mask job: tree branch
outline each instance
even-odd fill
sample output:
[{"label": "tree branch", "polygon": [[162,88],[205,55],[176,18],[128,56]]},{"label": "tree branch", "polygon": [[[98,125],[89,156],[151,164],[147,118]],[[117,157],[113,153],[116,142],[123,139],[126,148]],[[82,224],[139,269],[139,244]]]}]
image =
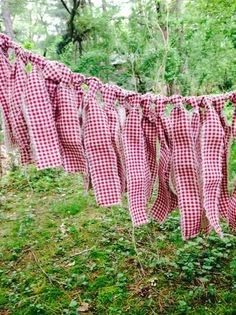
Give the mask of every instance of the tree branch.
[{"label": "tree branch", "polygon": [[71,14],[71,12],[68,7],[64,0],[61,0],[61,2],[66,10],[67,10],[68,13]]}]

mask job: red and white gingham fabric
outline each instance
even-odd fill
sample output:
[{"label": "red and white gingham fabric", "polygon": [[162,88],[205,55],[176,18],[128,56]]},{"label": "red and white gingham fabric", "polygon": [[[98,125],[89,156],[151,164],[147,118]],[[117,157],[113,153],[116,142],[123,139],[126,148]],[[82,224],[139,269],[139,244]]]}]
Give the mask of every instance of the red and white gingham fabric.
[{"label": "red and white gingham fabric", "polygon": [[26,164],[33,163],[31,144],[28,125],[25,118],[22,106],[24,91],[26,87],[27,78],[27,74],[25,69],[25,65],[21,59],[19,58],[14,65],[12,70],[12,74],[10,80],[11,81],[10,88],[10,117],[12,128],[16,143],[18,147],[20,152],[21,162],[22,164]]},{"label": "red and white gingham fabric", "polygon": [[84,141],[86,154],[89,164],[89,169],[97,203],[100,206],[104,207],[121,204],[121,188],[117,165],[117,160],[112,143],[112,139],[107,116],[102,106],[98,103],[98,99],[96,93],[101,87],[100,83],[96,78],[88,79],[89,90],[84,100],[85,103],[84,108],[87,112],[84,128]]},{"label": "red and white gingham fabric", "polygon": [[10,96],[10,77],[12,69],[12,67],[9,61],[8,62],[7,54],[6,54],[2,51],[0,51],[0,102],[3,120],[4,126],[4,133],[5,141],[9,149],[14,147],[16,143],[13,132],[10,117],[10,106],[9,102]]},{"label": "red and white gingham fabric", "polygon": [[149,196],[150,184],[150,175],[146,151],[146,146],[143,131],[141,125],[140,112],[139,112],[141,101],[141,95],[134,93],[128,93],[126,97],[128,109],[125,123],[123,129],[123,142],[126,168],[127,184],[129,208],[134,226],[138,226],[148,222],[146,207],[147,200]]},{"label": "red and white gingham fabric", "polygon": [[177,197],[171,189],[170,187],[171,169],[172,145],[173,147],[172,138],[172,129],[171,125],[170,118],[165,115],[166,106],[168,102],[167,98],[161,96],[157,96],[155,102],[156,105],[155,110],[150,112],[149,119],[153,121],[156,127],[160,149],[158,165],[158,195],[150,211],[150,215],[156,220],[161,223],[163,223],[167,217],[169,213],[176,209],[178,202]]},{"label": "red and white gingham fabric", "polygon": [[182,236],[184,240],[198,235],[201,229],[202,209],[201,197],[199,183],[199,172],[197,168],[194,139],[193,135],[191,119],[188,112],[183,105],[183,98],[177,94],[169,98],[169,102],[175,105],[170,115],[170,118],[172,122],[173,140],[173,159],[174,171],[178,196],[178,200],[181,216]]},{"label": "red and white gingham fabric", "polygon": [[203,97],[203,102],[205,110],[205,119],[203,123],[202,130],[202,146],[201,150],[203,170],[203,190],[204,196],[203,203],[205,211],[211,227],[223,238],[223,233],[220,224],[219,201],[222,182],[222,167],[224,148],[224,131],[220,121],[219,116],[216,111],[212,105],[212,99],[209,97]]},{"label": "red and white gingham fabric", "polygon": [[[234,190],[231,196],[229,201],[228,214],[228,222],[230,227],[234,230],[236,230],[236,178],[235,176],[234,183]],[[232,122],[232,135],[235,142],[236,144],[236,92],[232,93],[230,93],[229,98],[229,99],[233,104],[235,108],[234,111]]]},{"label": "red and white gingham fabric", "polygon": [[151,107],[154,102],[154,96],[150,94],[145,94],[142,98],[142,117],[141,124],[144,135],[145,143],[146,141],[147,155],[151,179],[150,180],[150,184],[149,199],[152,195],[153,191],[157,177],[158,168],[157,159],[157,130],[155,122],[154,123],[151,119],[150,121],[150,115]]},{"label": "red and white gingham fabric", "polygon": [[29,126],[31,141],[34,151],[34,158],[36,162],[37,169],[43,169],[52,167],[61,166],[62,164],[59,141],[55,121],[53,115],[52,108],[49,96],[45,85],[45,81],[39,68],[36,64],[33,64],[30,74],[28,76],[23,105],[26,113],[28,126]]},{"label": "red and white gingham fabric", "polygon": [[228,187],[228,158],[230,149],[231,137],[231,126],[229,126],[224,115],[223,108],[224,110],[225,102],[226,100],[225,95],[218,95],[211,98],[212,100],[212,104],[218,115],[223,129],[224,131],[224,145],[223,149],[222,166],[222,177],[220,193],[219,200],[219,210],[220,216],[224,219],[228,217],[228,213],[229,203],[230,197]]},{"label": "red and white gingham fabric", "polygon": [[72,73],[66,66],[58,64],[58,72],[59,76],[58,79],[59,83],[56,90],[55,103],[56,101],[56,126],[61,146],[62,157],[63,161],[63,166],[66,172],[74,173],[75,172],[79,172],[87,174],[87,166],[86,162],[84,149],[82,143],[82,138],[80,124],[79,122],[80,116],[78,100],[78,95],[72,84],[73,82],[73,78]]},{"label": "red and white gingham fabric", "polygon": [[120,180],[121,190],[123,193],[125,190],[126,182],[124,170],[124,161],[122,161],[122,154],[119,145],[120,138],[121,132],[121,126],[119,117],[118,113],[116,109],[116,105],[117,95],[116,97],[117,90],[116,88],[109,84],[104,84],[101,90],[103,105],[105,112],[107,116],[109,128],[110,128],[111,138],[115,154],[116,154],[118,171],[119,176]]}]

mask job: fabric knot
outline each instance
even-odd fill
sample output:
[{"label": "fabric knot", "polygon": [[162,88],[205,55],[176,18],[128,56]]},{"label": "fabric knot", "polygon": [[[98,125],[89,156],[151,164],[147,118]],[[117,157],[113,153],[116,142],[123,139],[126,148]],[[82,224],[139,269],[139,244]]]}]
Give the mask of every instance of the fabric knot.
[{"label": "fabric knot", "polygon": [[91,95],[95,93],[100,89],[102,88],[102,84],[101,81],[94,77],[88,77],[90,78],[86,78],[84,83],[88,85],[89,87],[88,94]]},{"label": "fabric knot", "polygon": [[126,95],[126,102],[125,106],[127,106],[127,109],[132,110],[130,111],[139,109],[140,105],[141,105],[142,97],[140,94],[132,92],[128,92]]},{"label": "fabric knot", "polygon": [[184,98],[180,95],[173,95],[169,97],[168,98],[168,103],[173,104],[179,107],[180,106],[182,105],[183,101]]},{"label": "fabric knot", "polygon": [[102,100],[106,108],[115,108],[116,94],[116,92],[113,86],[109,84],[104,84],[101,90],[102,96]]},{"label": "fabric knot", "polygon": [[212,105],[212,98],[209,96],[204,95],[204,96],[199,97],[200,103],[199,102],[200,107],[205,108],[207,108]]},{"label": "fabric knot", "polygon": [[81,74],[77,73],[72,73],[72,81],[73,85],[75,88],[76,89],[80,89],[82,84],[85,82],[85,76]]},{"label": "fabric knot", "polygon": [[152,107],[153,103],[154,105],[154,98],[152,94],[150,93],[146,93],[146,94],[142,96],[142,99],[141,104],[143,116],[147,117],[151,119],[151,112],[153,108]]},{"label": "fabric knot", "polygon": [[2,34],[1,33],[0,40],[0,46],[2,50],[5,54],[7,53],[8,49],[10,46],[10,40],[6,35]]},{"label": "fabric knot", "polygon": [[189,96],[191,97],[185,97],[183,98],[183,102],[189,105],[193,108],[197,108],[199,107],[201,103],[201,99],[199,97],[193,96]]},{"label": "fabric knot", "polygon": [[212,104],[213,104],[215,109],[218,113],[222,111],[225,105],[226,98],[225,95],[216,95],[218,96],[213,96],[212,99]]},{"label": "fabric knot", "polygon": [[72,71],[67,68],[66,66],[62,65],[60,65],[60,75],[61,73],[60,86],[61,84],[68,85],[72,85]]},{"label": "fabric knot", "polygon": [[236,92],[232,92],[228,94],[228,98],[235,106],[236,104]]},{"label": "fabric knot", "polygon": [[126,96],[125,91],[121,88],[117,86],[114,86],[114,88],[116,92],[116,96],[118,100],[120,106],[124,108],[125,108],[126,100]]},{"label": "fabric knot", "polygon": [[57,63],[56,63],[53,61],[48,61],[45,65],[43,69],[43,75],[45,79],[52,80],[56,82],[54,83],[59,83],[61,78],[61,76],[58,67]]},{"label": "fabric knot", "polygon": [[159,115],[164,113],[166,108],[166,106],[169,102],[169,98],[161,95],[157,95],[155,99],[156,109],[156,113],[160,114]]}]

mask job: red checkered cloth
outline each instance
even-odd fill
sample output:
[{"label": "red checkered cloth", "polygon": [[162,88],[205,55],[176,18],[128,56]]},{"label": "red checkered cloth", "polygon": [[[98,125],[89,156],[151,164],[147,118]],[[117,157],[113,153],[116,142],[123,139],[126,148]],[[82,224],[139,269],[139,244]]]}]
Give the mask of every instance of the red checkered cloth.
[{"label": "red checkered cloth", "polygon": [[146,206],[150,188],[150,175],[147,156],[146,147],[143,131],[141,125],[140,113],[141,95],[129,91],[126,97],[128,109],[125,123],[123,129],[123,143],[126,167],[127,183],[128,197],[129,207],[133,223],[136,226],[149,222],[146,211]]},{"label": "red checkered cloth", "polygon": [[[234,230],[236,230],[236,177],[235,175],[234,184],[234,190],[229,201],[228,214],[228,222],[230,227]],[[234,111],[232,123],[232,135],[235,142],[236,142],[236,92],[232,93],[230,93],[229,98],[229,100],[233,103],[235,108]]]},{"label": "red checkered cloth", "polygon": [[[156,98],[155,102],[156,106],[155,110],[151,111],[149,119],[154,122],[156,127],[160,149],[158,165],[158,195],[150,211],[150,215],[156,220],[161,223],[163,223],[167,217],[169,213],[176,209],[178,204],[177,197],[172,190],[170,186],[170,180],[172,171],[171,168],[172,163],[171,159],[172,155],[172,136],[171,123],[170,118],[165,115],[165,111],[168,99],[159,95]],[[174,182],[174,180],[171,181]]]},{"label": "red checkered cloth", "polygon": [[96,78],[89,78],[87,82],[89,86],[89,90],[85,96],[84,101],[84,108],[87,112],[84,127],[84,141],[86,154],[89,164],[89,169],[97,203],[100,206],[104,207],[121,204],[121,191],[120,180],[117,167],[117,160],[112,143],[112,139],[107,116],[103,108],[98,102],[98,98],[96,92],[101,88],[101,84]]},{"label": "red checkered cloth", "polygon": [[224,145],[223,149],[222,166],[222,178],[220,194],[219,201],[219,208],[220,216],[224,219],[228,217],[228,212],[230,196],[228,188],[228,158],[230,151],[231,137],[232,129],[231,131],[231,126],[229,126],[224,115],[223,109],[224,109],[226,99],[225,95],[218,95],[213,97],[212,98],[212,104],[218,115],[223,129],[224,131]]},{"label": "red checkered cloth", "polygon": [[181,216],[182,236],[184,240],[195,236],[199,234],[201,227],[202,211],[202,207],[199,183],[199,173],[197,167],[197,163],[195,151],[195,146],[192,128],[192,123],[188,112],[183,105],[183,98],[177,94],[169,98],[169,103],[176,105],[171,112],[170,117],[172,122],[173,138],[173,160],[174,170],[178,200]]},{"label": "red checkered cloth", "polygon": [[[56,126],[61,146],[63,165],[65,171],[70,173],[79,172],[87,174],[87,166],[85,156],[84,148],[82,144],[82,138],[81,129],[79,121],[80,118],[78,93],[76,91],[73,86],[73,79],[72,72],[65,66],[61,64],[58,64],[58,78],[59,83],[57,87],[56,92],[55,101],[57,106],[56,109]],[[80,103],[82,100],[80,96]]]},{"label": "red checkered cloth", "polygon": [[30,75],[29,73],[25,92],[23,106],[24,106],[27,118],[27,122],[30,132],[31,142],[33,145],[34,152],[37,169],[43,169],[52,167],[61,166],[62,164],[59,141],[57,133],[55,121],[53,115],[50,99],[45,85],[45,81],[41,72],[37,65],[33,63]]},{"label": "red checkered cloth", "polygon": [[145,94],[142,98],[142,117],[141,124],[143,131],[147,149],[147,154],[148,160],[151,179],[150,180],[150,190],[148,194],[150,199],[151,198],[157,177],[158,168],[157,157],[157,130],[155,122],[153,122],[150,118],[151,107],[155,101],[154,99],[154,95],[152,95],[148,93],[149,94]]},{"label": "red checkered cloth", "polygon": [[[201,147],[202,139],[201,130],[204,119],[204,113],[202,109],[201,111],[202,105],[202,97],[201,97],[189,96],[191,97],[186,97],[183,99],[183,103],[185,103],[191,106],[192,108],[192,116],[191,121],[194,143],[194,150],[196,162],[196,168],[198,172],[197,177],[198,175],[199,191],[200,189],[201,200],[203,201],[203,189],[202,166]],[[209,221],[208,220],[202,203],[202,216],[201,229],[205,232],[209,233],[210,229]]]},{"label": "red checkered cloth", "polygon": [[26,86],[27,78],[27,74],[25,70],[25,65],[23,61],[19,58],[17,62],[14,65],[12,71],[10,81],[11,79],[10,90],[10,117],[13,133],[18,147],[20,152],[21,162],[22,164],[26,164],[33,163],[31,144],[29,132],[22,105],[24,92]]},{"label": "red checkered cloth", "polygon": [[11,83],[10,79],[12,68],[11,64],[8,60],[7,55],[2,51],[0,51],[0,102],[3,120],[4,134],[6,144],[10,150],[11,149],[14,148],[16,144],[16,140],[15,140],[12,128],[10,116],[10,106],[9,102],[10,98],[10,83]]},{"label": "red checkered cloth", "polygon": [[205,119],[203,123],[202,130],[202,146],[201,150],[203,170],[203,182],[204,202],[204,206],[206,213],[207,217],[212,228],[223,238],[223,233],[220,224],[219,202],[222,182],[222,168],[224,149],[224,131],[221,124],[219,116],[216,111],[212,105],[212,98],[208,97],[203,97],[203,102],[205,109]]},{"label": "red checkered cloth", "polygon": [[124,170],[124,163],[122,160],[122,155],[119,144],[121,132],[121,126],[119,116],[116,107],[117,93],[117,89],[113,86],[109,84],[104,84],[101,90],[102,94],[103,107],[107,116],[109,128],[110,128],[111,138],[115,154],[116,154],[118,171],[122,193],[123,192],[125,191],[126,182]]}]

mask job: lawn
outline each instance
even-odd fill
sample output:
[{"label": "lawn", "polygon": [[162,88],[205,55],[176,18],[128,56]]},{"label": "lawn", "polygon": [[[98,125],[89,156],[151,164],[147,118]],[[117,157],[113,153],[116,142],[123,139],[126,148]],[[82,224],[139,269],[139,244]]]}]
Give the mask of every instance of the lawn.
[{"label": "lawn", "polygon": [[[33,166],[26,169],[17,169],[9,173],[1,179],[1,205],[0,252],[0,315],[25,314],[124,314],[235,314],[236,310],[235,302],[236,296],[234,279],[236,267],[235,248],[236,236],[226,236],[223,242],[214,232],[208,237],[198,237],[187,242],[182,241],[178,213],[174,213],[163,226],[154,223],[133,229],[125,200],[123,206],[110,209],[102,209],[96,206],[95,199],[91,191],[86,195],[83,191],[83,185],[79,175],[69,175],[57,170],[36,171]],[[233,233],[226,228],[227,233]]]}]

